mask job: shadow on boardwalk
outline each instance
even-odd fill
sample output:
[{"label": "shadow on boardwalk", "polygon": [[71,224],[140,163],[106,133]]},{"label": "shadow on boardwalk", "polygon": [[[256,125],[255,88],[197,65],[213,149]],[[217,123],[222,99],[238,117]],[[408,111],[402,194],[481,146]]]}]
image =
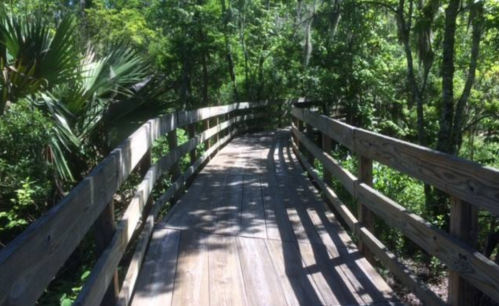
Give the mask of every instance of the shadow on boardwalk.
[{"label": "shadow on boardwalk", "polygon": [[198,176],[189,190],[180,200],[175,208],[155,230],[134,297],[133,305],[329,305],[389,305],[397,302],[393,292],[367,261],[361,256],[349,237],[323,202],[301,168],[290,149],[288,131],[248,135],[235,139],[219,153]]}]

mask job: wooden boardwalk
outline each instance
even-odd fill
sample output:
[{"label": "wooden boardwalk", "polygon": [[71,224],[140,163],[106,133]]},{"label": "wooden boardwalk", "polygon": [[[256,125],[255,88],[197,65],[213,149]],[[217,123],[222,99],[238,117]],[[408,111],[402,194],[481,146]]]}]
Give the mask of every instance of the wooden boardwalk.
[{"label": "wooden boardwalk", "polygon": [[200,173],[188,191],[178,202],[174,208],[155,229],[131,305],[185,306],[192,305],[232,306],[243,305],[390,305],[398,303],[392,290],[374,269],[360,254],[348,235],[327,208],[306,176],[290,148],[288,130],[279,132],[248,135],[236,138],[218,153]]}]

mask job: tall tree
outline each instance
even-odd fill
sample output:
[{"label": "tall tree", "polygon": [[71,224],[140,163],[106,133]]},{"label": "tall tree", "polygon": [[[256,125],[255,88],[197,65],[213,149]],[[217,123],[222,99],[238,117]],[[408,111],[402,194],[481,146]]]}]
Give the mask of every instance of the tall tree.
[{"label": "tall tree", "polygon": [[442,58],[442,109],[440,121],[440,128],[438,136],[437,149],[443,152],[455,155],[458,153],[459,145],[462,135],[462,130],[464,111],[472,88],[474,83],[479,54],[482,31],[483,5],[483,1],[478,1],[470,2],[468,6],[470,23],[473,29],[472,34],[471,56],[469,62],[468,74],[465,87],[457,103],[455,101],[454,84],[455,62],[455,41],[457,20],[461,2],[460,0],[450,0],[445,12],[445,21],[444,36]]}]

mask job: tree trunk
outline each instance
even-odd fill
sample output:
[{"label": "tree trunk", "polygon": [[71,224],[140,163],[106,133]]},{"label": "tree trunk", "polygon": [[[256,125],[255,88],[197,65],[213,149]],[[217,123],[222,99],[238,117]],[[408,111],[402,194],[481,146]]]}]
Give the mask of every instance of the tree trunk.
[{"label": "tree trunk", "polygon": [[239,100],[239,96],[237,88],[236,78],[233,58],[232,53],[232,48],[230,44],[228,29],[228,19],[226,13],[226,5],[225,0],[221,0],[222,14],[223,32],[225,43],[226,55],[228,67],[229,74],[233,87],[233,89],[236,100]]},{"label": "tree trunk", "polygon": [[442,109],[440,121],[440,128],[438,136],[437,150],[447,153],[453,153],[452,146],[452,128],[454,116],[454,89],[453,84],[455,67],[454,66],[456,21],[459,9],[460,0],[450,0],[445,11],[445,23],[443,47],[442,66]]},{"label": "tree trunk", "polygon": [[456,106],[454,122],[452,131],[451,148],[452,155],[458,153],[461,141],[465,107],[469,98],[475,79],[476,71],[478,63],[482,33],[482,28],[483,2],[475,2],[473,11],[470,13],[470,17],[472,24],[472,38],[471,55],[468,74],[464,90]]},{"label": "tree trunk", "polygon": [[207,49],[205,43],[205,36],[203,31],[201,27],[199,29],[199,34],[200,44],[202,47],[202,52],[201,56],[202,68],[203,81],[202,92],[203,107],[205,107],[209,105],[209,76],[207,60],[208,58]]}]

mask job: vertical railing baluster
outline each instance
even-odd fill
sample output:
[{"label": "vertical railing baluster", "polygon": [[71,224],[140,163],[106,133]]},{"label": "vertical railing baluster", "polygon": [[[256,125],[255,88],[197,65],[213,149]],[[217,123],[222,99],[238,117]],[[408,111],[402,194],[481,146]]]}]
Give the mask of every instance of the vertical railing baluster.
[{"label": "vertical railing baluster", "polygon": [[[479,209],[471,204],[454,197],[451,197],[450,230],[450,234],[472,247],[476,247],[478,236],[478,213]],[[454,306],[477,305],[477,301],[475,301],[477,290],[460,276],[458,272],[449,269],[448,296],[448,301],[449,305]]]},{"label": "vertical railing baluster", "polygon": [[[220,138],[220,130],[218,126],[220,122],[220,116],[216,116],[215,121],[215,126],[217,126],[216,142],[217,143],[219,142]],[[217,151],[218,153],[218,150]]]},{"label": "vertical railing baluster", "polygon": [[[152,162],[151,147],[144,155],[139,163],[138,167],[139,167],[138,171],[141,178],[145,178],[146,175],[151,166]],[[142,219],[144,222],[147,218],[152,207],[153,203],[153,201],[152,196],[149,196],[148,200],[145,204],[144,209],[142,215]]]},{"label": "vertical railing baluster", "polygon": [[[305,132],[308,139],[315,144],[316,143],[313,126],[309,124],[306,124],[306,130]],[[313,153],[308,150],[305,149],[308,163],[313,167],[314,167],[314,161],[315,159]]]},{"label": "vertical railing baluster", "polygon": [[[175,150],[178,146],[177,130],[176,128],[167,133],[167,139],[170,151],[171,152]],[[176,162],[171,166],[170,173],[172,178],[172,182],[173,182],[179,178],[180,174],[180,158],[178,158]]]},{"label": "vertical railing baluster", "polygon": [[[305,128],[304,126],[304,122],[298,119],[297,122],[298,123],[297,128],[300,132],[304,132]],[[299,150],[302,154],[306,155],[306,149],[302,143],[300,142],[298,142],[298,148]]]},{"label": "vertical railing baluster", "polygon": [[[114,234],[116,228],[115,223],[114,204],[114,200],[112,200],[105,208],[94,224],[95,241],[96,257],[99,258],[103,253],[109,244]],[[109,286],[101,302],[101,306],[111,305],[115,305],[118,299],[119,290],[118,275],[117,270],[113,275]]]},{"label": "vertical railing baluster", "polygon": [[[367,158],[363,156],[359,156],[359,178],[360,182],[372,186],[373,182],[373,163],[372,159]],[[359,202],[358,205],[358,221],[367,229],[374,234],[374,215],[366,206]],[[359,245],[359,250],[364,256],[371,264],[375,264],[374,256],[361,240],[358,245]]]},{"label": "vertical railing baluster", "polygon": [[[189,139],[192,139],[196,137],[196,123],[194,123],[188,126],[188,135]],[[190,164],[192,165],[196,162],[197,158],[197,148],[195,148],[189,152],[190,160]]]},{"label": "vertical railing baluster", "polygon": [[[323,133],[321,133],[322,137],[322,150],[329,155],[331,154],[332,146],[332,140],[330,137]],[[330,171],[326,169],[325,165],[323,163],[323,181],[329,186],[331,186],[332,180],[332,175]]]},{"label": "vertical railing baluster", "polygon": [[[209,129],[210,129],[210,119],[208,119],[203,122],[203,130],[205,131]],[[204,143],[205,151],[208,151],[210,149],[211,145],[210,139],[207,139]],[[210,157],[208,157],[208,162],[210,159]]]}]

